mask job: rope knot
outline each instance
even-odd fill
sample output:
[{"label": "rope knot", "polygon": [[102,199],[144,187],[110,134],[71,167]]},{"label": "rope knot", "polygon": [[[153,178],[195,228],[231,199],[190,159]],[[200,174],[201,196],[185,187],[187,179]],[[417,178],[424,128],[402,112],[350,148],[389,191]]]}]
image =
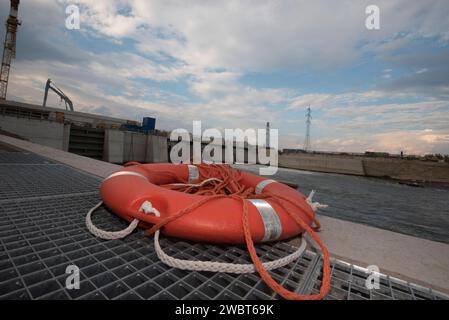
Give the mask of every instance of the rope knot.
[{"label": "rope knot", "polygon": [[312,199],[315,194],[315,190],[312,190],[309,195],[306,199],[306,202],[310,205],[314,212],[315,212],[319,209],[323,208],[327,208],[329,206],[326,204],[322,204],[318,202],[313,202],[313,200]]},{"label": "rope knot", "polygon": [[152,203],[149,201],[144,201],[139,209],[139,211],[143,212],[146,214],[148,214],[153,213],[156,217],[160,217],[160,213],[157,209],[153,207]]}]

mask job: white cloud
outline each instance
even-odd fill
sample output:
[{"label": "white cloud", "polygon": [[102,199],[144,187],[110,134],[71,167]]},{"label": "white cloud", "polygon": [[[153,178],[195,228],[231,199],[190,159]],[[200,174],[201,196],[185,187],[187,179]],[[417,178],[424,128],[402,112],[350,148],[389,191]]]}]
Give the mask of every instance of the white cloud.
[{"label": "white cloud", "polygon": [[267,71],[279,68],[288,68],[312,65],[319,68],[352,62],[366,51],[381,53],[399,48],[419,37],[438,37],[443,41],[449,40],[449,23],[446,18],[449,14],[449,8],[444,1],[416,2],[380,0],[376,3],[381,9],[381,29],[376,32],[370,32],[364,26],[365,8],[370,2],[345,0],[336,2],[322,1],[305,2],[299,1],[260,1],[256,2],[228,1],[199,2],[195,1],[99,0],[79,0],[83,7],[83,22],[101,34],[116,38],[128,37],[136,39],[140,50],[153,53],[165,53],[188,64],[202,67],[223,68],[236,71]]},{"label": "white cloud", "polygon": [[340,138],[336,139],[330,138],[319,139],[313,143],[320,146],[320,150],[324,150],[354,152],[375,151],[380,152],[388,152],[393,154],[397,154],[403,151],[408,154],[449,153],[449,130],[443,131],[433,134],[429,134],[423,130],[397,130],[375,134],[360,134],[357,139],[351,138]]},{"label": "white cloud", "polygon": [[339,107],[343,108],[343,106],[350,107],[358,104],[370,102],[372,103],[384,99],[403,99],[412,98],[416,97],[412,93],[390,92],[383,90],[367,90],[369,91],[355,92],[351,92],[335,94],[310,93],[296,96],[291,99],[288,108],[290,110],[302,110],[309,105],[313,106],[313,109],[325,109],[330,110]]},{"label": "white cloud", "polygon": [[418,70],[417,69],[416,74],[421,74],[426,72],[429,70],[427,68],[423,68]]},{"label": "white cloud", "polygon": [[193,81],[190,84],[192,92],[196,95],[204,99],[208,99],[219,96],[236,93],[240,90],[240,86],[238,84],[238,80],[241,75],[236,73],[230,72],[206,72],[197,74]]},{"label": "white cloud", "polygon": [[[224,91],[222,98],[209,98],[202,102],[191,102],[180,96],[154,88],[149,88],[131,78],[140,73],[120,73],[115,64],[109,64],[107,60],[102,60],[104,56],[99,56],[100,61],[95,68],[91,65],[79,66],[66,65],[59,62],[43,63],[35,62],[23,62],[16,66],[11,76],[8,94],[10,98],[38,104],[42,103],[45,82],[50,74],[57,85],[73,100],[76,110],[88,112],[101,112],[111,116],[115,116],[133,120],[139,120],[146,115],[158,116],[159,128],[172,129],[182,126],[190,129],[193,120],[201,120],[210,126],[225,128],[239,127],[243,128],[254,127],[264,127],[265,121],[280,118],[276,111],[272,110],[267,106],[282,100],[282,90],[258,90],[251,88],[237,88],[233,91]],[[49,106],[59,106],[59,100],[57,96],[50,93],[48,102]],[[206,97],[210,89],[200,92]],[[209,88],[215,92],[222,87]],[[253,116],[257,109],[257,117]]]},{"label": "white cloud", "polygon": [[123,52],[119,53],[115,52],[113,53],[107,53],[92,56],[89,66],[92,71],[93,72],[101,76],[108,77],[112,75],[112,73],[117,77],[131,79],[135,78],[148,79],[159,81],[175,81],[189,74],[189,71],[181,64],[168,65],[160,64],[136,54],[127,52]]}]

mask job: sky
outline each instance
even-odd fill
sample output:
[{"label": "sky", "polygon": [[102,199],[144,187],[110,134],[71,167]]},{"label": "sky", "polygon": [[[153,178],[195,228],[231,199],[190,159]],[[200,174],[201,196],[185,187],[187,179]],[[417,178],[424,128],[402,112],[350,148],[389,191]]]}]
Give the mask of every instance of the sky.
[{"label": "sky", "polygon": [[[254,1],[84,0],[75,1],[51,0],[22,0],[19,7],[19,18],[22,22],[17,35],[17,55],[11,70],[7,99],[42,104],[46,79],[50,78],[72,99],[76,110],[141,121],[144,116],[157,117],[157,129],[171,130],[177,128],[192,130],[192,120],[202,120],[202,128],[265,128],[266,122],[279,131],[279,146],[286,148],[303,148],[306,133],[305,114],[308,105],[312,110],[311,143],[313,150],[358,152],[373,151],[412,154],[440,153],[449,154],[449,14],[449,0],[374,0]],[[65,27],[66,7],[74,3],[80,8],[80,30],[70,30]],[[365,7],[373,4],[380,8],[380,30],[367,30]],[[9,11],[9,0],[0,0],[0,20],[5,21]],[[49,99],[49,105],[64,108],[53,94]],[[0,27],[0,35],[5,35],[4,23]]]}]

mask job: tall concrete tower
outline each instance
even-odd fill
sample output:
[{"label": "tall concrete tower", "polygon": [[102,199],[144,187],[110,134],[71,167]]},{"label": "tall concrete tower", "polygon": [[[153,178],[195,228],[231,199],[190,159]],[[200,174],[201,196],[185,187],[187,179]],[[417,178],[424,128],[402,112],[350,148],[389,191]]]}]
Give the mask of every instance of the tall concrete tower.
[{"label": "tall concrete tower", "polygon": [[311,147],[310,134],[310,128],[312,116],[311,115],[311,111],[310,104],[307,109],[306,116],[306,133],[304,145],[304,150],[306,151],[310,151]]},{"label": "tall concrete tower", "polygon": [[3,54],[1,67],[0,74],[0,100],[6,100],[6,95],[8,83],[9,75],[12,59],[15,58],[16,48],[16,38],[17,28],[20,23],[18,19],[18,12],[19,0],[10,0],[10,13],[6,23],[6,31]]}]

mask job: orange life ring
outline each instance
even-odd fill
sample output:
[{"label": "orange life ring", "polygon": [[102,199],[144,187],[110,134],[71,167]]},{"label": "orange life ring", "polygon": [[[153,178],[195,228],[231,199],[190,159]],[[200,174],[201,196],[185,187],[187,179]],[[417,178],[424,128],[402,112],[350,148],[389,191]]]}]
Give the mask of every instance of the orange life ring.
[{"label": "orange life ring", "polygon": [[[104,180],[100,188],[101,197],[106,206],[119,216],[128,221],[139,220],[139,226],[148,229],[197,202],[202,204],[192,209],[189,214],[184,215],[166,224],[160,231],[166,235],[194,241],[203,242],[231,244],[245,244],[245,239],[242,218],[242,202],[232,197],[218,197],[213,201],[201,201],[214,196],[206,195],[190,194],[168,189],[161,186],[176,183],[198,183],[204,180],[197,166],[184,164],[136,164],[125,167]],[[239,172],[240,184],[252,189],[261,198],[247,199],[248,217],[252,241],[261,242],[281,240],[293,237],[304,232],[304,228],[298,225],[292,217],[293,214],[309,226],[316,222],[314,211],[304,195],[284,184],[246,172]],[[161,216],[149,215],[139,210],[147,200],[160,212]]]}]

